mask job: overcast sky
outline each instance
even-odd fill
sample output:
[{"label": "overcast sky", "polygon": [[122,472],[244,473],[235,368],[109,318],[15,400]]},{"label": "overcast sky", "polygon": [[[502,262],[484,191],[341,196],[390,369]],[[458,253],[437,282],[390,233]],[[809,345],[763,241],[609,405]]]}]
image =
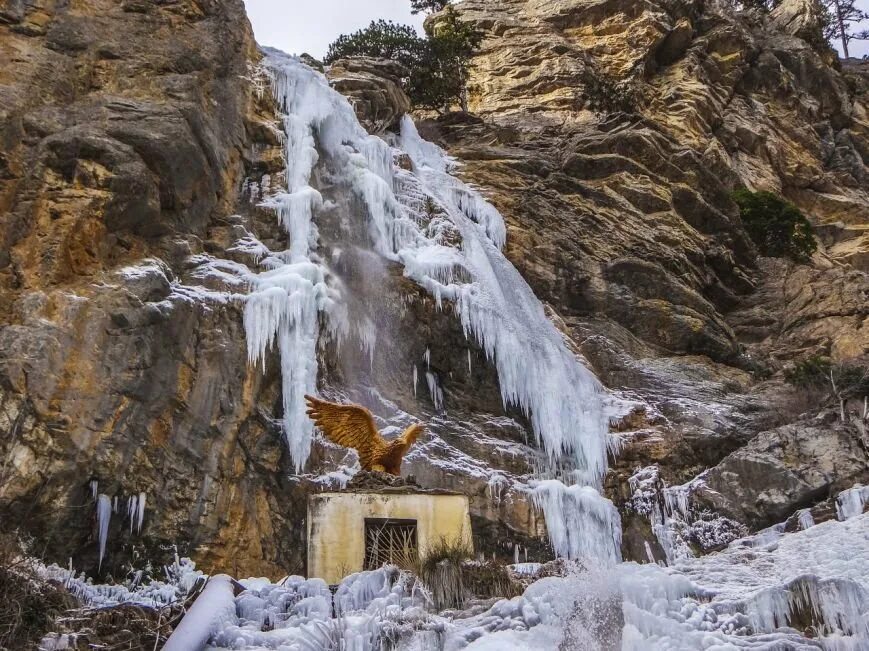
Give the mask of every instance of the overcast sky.
[{"label": "overcast sky", "polygon": [[[355,31],[366,26],[373,20],[381,18],[405,24],[412,24],[421,30],[423,16],[411,16],[409,0],[244,0],[257,40],[260,44],[276,47],[288,53],[300,54],[306,52],[318,58],[323,57],[329,44],[340,34]],[[850,45],[850,56],[862,56],[869,53],[869,41],[853,41]],[[869,0],[857,0],[856,5],[864,10],[869,10]]]},{"label": "overcast sky", "polygon": [[423,16],[410,14],[410,0],[244,0],[258,43],[277,48],[292,54],[301,54],[306,52],[319,59],[325,55],[327,47],[338,35],[355,31],[368,25],[373,20],[381,18],[404,24],[413,24],[421,31]]}]

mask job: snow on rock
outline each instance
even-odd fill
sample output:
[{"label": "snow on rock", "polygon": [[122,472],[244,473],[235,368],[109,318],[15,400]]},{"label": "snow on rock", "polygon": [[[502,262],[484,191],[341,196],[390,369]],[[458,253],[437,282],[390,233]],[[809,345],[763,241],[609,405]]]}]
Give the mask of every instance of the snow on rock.
[{"label": "snow on rock", "polygon": [[621,559],[621,520],[617,510],[610,500],[603,497],[591,486],[567,486],[559,480],[546,480],[532,483],[532,499],[535,505],[543,511],[552,548],[557,556],[573,560],[584,560],[612,566]]}]

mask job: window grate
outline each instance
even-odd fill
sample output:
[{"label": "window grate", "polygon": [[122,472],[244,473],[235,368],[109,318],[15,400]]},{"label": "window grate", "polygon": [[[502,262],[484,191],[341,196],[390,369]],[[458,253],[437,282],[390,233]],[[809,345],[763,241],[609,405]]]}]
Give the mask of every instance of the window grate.
[{"label": "window grate", "polygon": [[386,564],[392,564],[404,567],[409,567],[414,564],[418,556],[417,537],[417,520],[382,519],[366,518],[365,523],[365,552],[364,569],[369,570],[377,569]]}]

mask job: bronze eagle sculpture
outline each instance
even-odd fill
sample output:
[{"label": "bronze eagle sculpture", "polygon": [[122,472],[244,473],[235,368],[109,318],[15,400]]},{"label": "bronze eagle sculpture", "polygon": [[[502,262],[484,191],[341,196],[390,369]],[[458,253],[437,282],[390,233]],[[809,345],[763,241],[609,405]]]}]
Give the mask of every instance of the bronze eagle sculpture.
[{"label": "bronze eagle sculpture", "polygon": [[362,470],[384,472],[400,477],[400,469],[403,457],[425,428],[421,423],[412,424],[396,439],[388,441],[382,437],[376,428],[371,412],[360,405],[333,403],[306,394],[305,399],[308,407],[307,414],[328,439],[339,445],[355,449],[358,453]]}]

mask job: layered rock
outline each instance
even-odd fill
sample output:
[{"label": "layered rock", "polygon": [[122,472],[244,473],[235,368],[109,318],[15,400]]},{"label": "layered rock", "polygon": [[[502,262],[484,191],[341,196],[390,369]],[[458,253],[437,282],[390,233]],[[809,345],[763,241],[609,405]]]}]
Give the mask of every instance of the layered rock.
[{"label": "layered rock", "polygon": [[389,129],[395,130],[401,117],[410,111],[411,105],[409,99],[402,89],[402,80],[408,77],[408,72],[402,65],[390,60],[362,57],[337,60],[331,64],[328,70],[328,76],[333,87],[349,98],[361,122],[370,133],[383,134]]},{"label": "layered rock", "polygon": [[[102,570],[117,573],[134,552],[162,558],[177,544],[206,562],[250,573],[280,572],[304,560],[289,540],[302,534],[280,514],[292,512],[292,494],[282,473],[284,450],[270,412],[277,399],[271,378],[248,369],[240,305],[205,305],[178,290],[196,253],[224,251],[239,238],[239,221],[230,217],[238,208],[241,184],[246,175],[278,170],[279,142],[269,123],[274,113],[254,66],[258,56],[241,0],[167,2],[97,0],[85,2],[17,2],[0,19],[0,48],[7,63],[0,72],[0,213],[0,381],[3,521],[18,521],[56,557],[73,556],[80,567],[97,569],[90,484],[121,503],[110,528],[111,553]],[[127,496],[146,495],[144,535],[138,536],[126,517]]]},{"label": "layered rock", "polygon": [[[771,430],[814,408],[776,375],[785,365],[817,354],[866,366],[869,343],[866,327],[869,283],[865,261],[869,200],[867,192],[867,93],[861,66],[836,67],[807,3],[785,2],[770,17],[714,3],[547,2],[467,0],[458,7],[462,19],[472,23],[485,35],[471,71],[470,115],[453,114],[426,124],[421,130],[462,160],[461,174],[483,188],[508,221],[508,255],[557,314],[605,383],[648,405],[618,427],[624,444],[607,486],[618,502],[630,494],[624,479],[639,466],[658,464],[667,483],[680,484],[711,466],[720,509],[752,526],[768,524],[861,478],[867,451],[849,425],[812,421],[813,412],[792,426]],[[729,194],[738,187],[777,192],[797,205],[814,224],[822,243],[810,266],[761,258],[744,231]],[[632,92],[633,111],[594,112],[592,98],[603,82]],[[785,435],[804,441],[817,438],[843,443],[801,452],[799,461],[771,442]],[[766,481],[783,485],[770,491],[794,492],[786,499],[766,493]]]}]

